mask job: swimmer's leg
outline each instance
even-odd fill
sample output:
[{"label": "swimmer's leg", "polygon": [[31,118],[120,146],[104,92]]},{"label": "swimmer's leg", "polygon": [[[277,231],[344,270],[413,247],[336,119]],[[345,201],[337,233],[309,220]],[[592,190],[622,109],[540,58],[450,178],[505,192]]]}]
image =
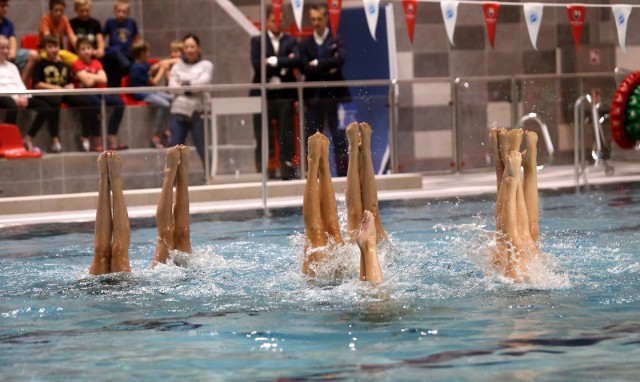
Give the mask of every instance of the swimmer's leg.
[{"label": "swimmer's leg", "polygon": [[357,231],[362,221],[363,208],[362,204],[361,183],[359,171],[360,131],[358,123],[353,122],[347,127],[346,132],[349,142],[349,159],[346,183],[345,196],[347,211],[347,229],[352,241],[357,235]]},{"label": "swimmer's leg", "polygon": [[524,199],[528,213],[529,230],[533,241],[537,243],[539,232],[539,200],[537,180],[537,133],[528,130],[525,134],[525,140],[526,150],[523,154],[524,180],[523,189],[524,195]]},{"label": "swimmer's leg", "polygon": [[375,220],[373,214],[369,211],[365,209],[361,229],[357,237],[357,243],[361,251],[360,272],[360,280],[378,283],[384,281],[377,253],[377,238]]},{"label": "swimmer's leg", "polygon": [[111,269],[111,248],[112,228],[111,205],[111,199],[109,185],[107,156],[105,151],[98,156],[99,184],[98,202],[96,216],[94,240],[94,258],[89,269],[89,273],[95,275],[110,273]]},{"label": "swimmer's leg", "polygon": [[170,255],[169,251],[175,249],[174,236],[175,227],[172,218],[173,187],[177,172],[178,165],[180,158],[180,149],[176,146],[168,149],[165,163],[163,184],[156,212],[156,221],[158,234],[157,243],[152,268],[159,263],[165,263]]},{"label": "swimmer's leg", "polygon": [[500,195],[503,200],[503,206],[501,219],[503,228],[502,233],[509,245],[505,246],[504,251],[499,252],[493,262],[500,265],[504,268],[506,276],[515,279],[517,275],[514,268],[515,255],[511,252],[517,252],[521,248],[518,228],[517,205],[517,192],[520,179],[521,154],[516,151],[512,151],[506,158],[506,168]]},{"label": "swimmer's leg", "polygon": [[324,258],[324,254],[321,250],[309,254],[307,247],[314,248],[326,246],[327,242],[324,225],[320,209],[319,188],[318,180],[321,151],[321,135],[319,132],[308,138],[308,169],[307,178],[303,200],[303,214],[305,226],[305,233],[308,245],[305,246],[305,255],[302,267],[302,272],[308,275],[311,271],[310,266],[313,262],[320,261]]},{"label": "swimmer's leg", "polygon": [[371,137],[372,131],[370,125],[366,123],[361,123],[360,128],[362,143],[360,153],[360,167],[362,170],[362,199],[363,209],[370,211],[374,219],[377,242],[379,242],[388,235],[382,225],[379,211],[377,190],[371,152]]},{"label": "swimmer's leg", "polygon": [[126,204],[123,192],[123,188],[121,176],[121,160],[118,154],[114,151],[110,151],[107,155],[110,185],[113,197],[113,234],[112,251],[111,272],[130,272],[129,256],[130,232],[130,228]]},{"label": "swimmer's leg", "polygon": [[183,252],[191,254],[192,250],[190,236],[189,209],[188,177],[189,159],[190,150],[188,146],[180,145],[180,149],[181,157],[177,172],[176,193],[176,203],[173,210],[175,224],[174,241],[177,249]]},{"label": "swimmer's leg", "polygon": [[337,211],[336,198],[331,176],[329,161],[329,139],[325,136],[321,134],[319,135],[321,154],[319,166],[320,208],[322,216],[324,227],[327,233],[333,238],[336,243],[340,244],[344,243],[341,235]]}]

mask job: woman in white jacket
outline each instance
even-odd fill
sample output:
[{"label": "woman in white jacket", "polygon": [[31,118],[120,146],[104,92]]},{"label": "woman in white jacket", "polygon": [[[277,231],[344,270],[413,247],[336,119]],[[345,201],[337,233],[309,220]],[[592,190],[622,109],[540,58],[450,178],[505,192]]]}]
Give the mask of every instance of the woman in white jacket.
[{"label": "woman in white jacket", "polygon": [[[204,130],[203,107],[201,95],[187,91],[177,96],[172,103],[170,123],[171,133],[171,146],[185,143],[187,135],[191,131],[193,141],[204,166]],[[213,69],[213,62],[202,59],[201,55],[199,38],[191,33],[183,38],[183,57],[171,69],[169,79],[169,86],[175,87],[195,85],[206,85],[212,83]]]}]

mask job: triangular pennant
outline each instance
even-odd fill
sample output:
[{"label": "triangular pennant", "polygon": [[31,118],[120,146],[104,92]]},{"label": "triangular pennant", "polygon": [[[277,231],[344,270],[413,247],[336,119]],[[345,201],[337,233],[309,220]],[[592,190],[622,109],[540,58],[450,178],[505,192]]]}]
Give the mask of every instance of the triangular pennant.
[{"label": "triangular pennant", "polygon": [[446,30],[450,43],[454,46],[454,40],[453,40],[457,15],[458,1],[441,1],[441,8]]},{"label": "triangular pennant", "polygon": [[294,17],[298,30],[302,30],[302,20],[304,4],[304,0],[292,0],[291,3],[293,10]]},{"label": "triangular pennant", "polygon": [[417,10],[418,2],[417,0],[403,0],[402,2],[404,7],[406,23],[410,41],[413,43],[414,37],[415,26]]},{"label": "triangular pennant", "polygon": [[327,0],[327,7],[329,14],[331,27],[332,37],[336,38],[339,25],[340,16],[342,5],[342,0]]},{"label": "triangular pennant", "polygon": [[272,11],[274,16],[274,20],[276,25],[280,25],[280,23],[282,12],[282,0],[272,0]]},{"label": "triangular pennant", "polygon": [[369,28],[370,33],[373,39],[377,41],[376,38],[376,31],[379,13],[379,6],[380,0],[363,0],[367,23]]},{"label": "triangular pennant", "polygon": [[537,39],[540,27],[543,14],[543,4],[539,3],[525,3],[523,6],[524,15],[530,39],[533,46],[537,51]]},{"label": "triangular pennant", "polygon": [[628,21],[632,8],[630,5],[612,5],[612,12],[613,12],[618,34],[619,45],[622,50],[625,51],[626,34],[628,23]]},{"label": "triangular pennant", "polygon": [[494,48],[495,32],[497,23],[498,11],[500,4],[496,2],[484,2],[482,6],[484,13],[486,24],[488,36],[492,49]]},{"label": "triangular pennant", "polygon": [[582,29],[584,24],[586,9],[585,5],[579,4],[567,4],[567,11],[569,22],[571,26],[576,50],[578,50],[580,44]]}]

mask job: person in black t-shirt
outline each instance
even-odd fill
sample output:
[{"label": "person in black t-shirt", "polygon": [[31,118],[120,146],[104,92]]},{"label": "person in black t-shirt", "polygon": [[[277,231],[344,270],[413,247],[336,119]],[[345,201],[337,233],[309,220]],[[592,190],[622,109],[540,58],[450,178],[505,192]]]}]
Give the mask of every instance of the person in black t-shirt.
[{"label": "person in black t-shirt", "polygon": [[[74,6],[77,16],[77,17],[70,20],[71,26],[78,39],[85,38],[92,42],[95,51],[95,58],[100,59],[104,56],[105,52],[104,45],[104,39],[100,22],[90,16],[91,0],[74,0]],[[72,51],[75,51],[75,47],[72,47]]]},{"label": "person in black t-shirt", "polygon": [[[58,58],[59,46],[59,41],[57,37],[50,35],[43,37],[42,43],[46,53],[47,57],[36,64],[33,75],[33,84],[35,89],[73,89],[74,85],[71,81],[69,68]],[[91,127],[96,126],[94,122],[99,111],[86,96],[78,95],[65,95],[63,96],[54,96],[38,97],[53,107],[53,114],[49,122],[49,127],[52,139],[51,153],[58,153],[62,151],[62,147],[58,136],[59,128],[59,109],[61,102],[70,106],[79,108],[82,122],[82,136],[89,136]],[[29,130],[27,137],[30,141],[36,134],[39,128]],[[99,135],[99,132],[93,131],[94,135]]]}]

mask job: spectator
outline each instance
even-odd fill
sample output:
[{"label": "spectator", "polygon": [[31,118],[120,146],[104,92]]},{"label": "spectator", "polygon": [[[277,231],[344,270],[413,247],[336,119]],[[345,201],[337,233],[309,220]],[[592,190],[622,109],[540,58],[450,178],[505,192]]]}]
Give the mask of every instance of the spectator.
[{"label": "spectator", "polygon": [[[47,53],[47,57],[37,63],[34,71],[33,82],[35,89],[73,89],[74,85],[70,80],[69,68],[62,62],[58,60],[59,40],[54,36],[50,35],[43,38],[42,45]],[[62,147],[58,136],[59,124],[59,109],[62,102],[73,107],[79,107],[82,122],[82,126],[93,126],[96,119],[97,110],[88,97],[81,95],[66,95],[62,96],[48,96],[40,98],[51,106],[53,111],[53,116],[49,121],[49,127],[52,139],[51,152],[58,153],[62,151]],[[32,145],[32,139],[37,132],[37,129],[31,129],[25,137],[25,142],[27,146]]]},{"label": "spectator", "polygon": [[[13,95],[11,96],[0,96],[0,109],[6,109],[7,111],[4,122],[11,124],[16,124],[17,116],[17,110],[26,108],[37,110],[37,114],[31,125],[29,132],[35,134],[46,121],[52,127],[54,111],[47,103],[30,95]],[[0,34],[0,92],[21,91],[27,90],[21,79],[19,72],[15,64],[11,63],[8,59],[10,50],[10,44],[8,38]],[[30,139],[25,138],[24,143],[27,151],[34,151],[35,149]]]},{"label": "spectator", "polygon": [[[253,83],[261,83],[261,67],[266,64],[266,82],[271,83],[296,82],[293,70],[299,65],[299,54],[296,39],[282,33],[280,24],[276,24],[274,13],[270,8],[267,13],[267,24],[266,57],[261,58],[261,36],[254,36],[251,40],[251,59],[254,72]],[[292,89],[267,90],[267,112],[269,124],[269,152],[274,154],[273,140],[276,130],[280,148],[279,163],[280,175],[283,180],[289,180],[295,178],[295,167],[292,162],[295,154],[294,129],[294,116],[295,112],[294,103],[297,98],[297,89]],[[262,137],[261,114],[254,114],[254,132],[257,143],[255,157],[257,169],[261,171],[262,146],[261,141]],[[252,89],[249,96],[256,96],[260,95],[259,89]],[[272,127],[270,121],[277,120],[277,126],[275,132]]]},{"label": "spectator", "polygon": [[[313,5],[310,9],[310,17],[313,29],[313,35],[304,39],[300,44],[301,68],[307,82],[326,81],[345,81],[341,70],[346,56],[346,50],[342,41],[339,37],[334,39],[327,26],[328,19],[326,5]],[[306,88],[304,94],[306,109],[305,117],[307,138],[318,131],[322,132],[326,121],[332,137],[336,167],[336,175],[346,177],[348,164],[347,148],[348,148],[345,130],[337,128],[338,122],[337,107],[339,103],[350,102],[350,94],[348,87],[320,87],[318,88]]]},{"label": "spectator", "polygon": [[170,57],[164,61],[168,62],[167,69],[165,75],[168,83],[170,71],[174,64],[182,59],[183,46],[183,42],[180,40],[173,40],[169,46],[170,53]]},{"label": "spectator", "polygon": [[[77,44],[77,38],[67,18],[64,14],[66,5],[64,0],[49,0],[49,13],[42,16],[39,29],[40,37],[42,40],[45,36],[52,35],[57,37],[60,42],[59,58],[68,66],[72,66],[78,58],[76,54],[64,49],[65,36],[73,47]],[[41,48],[40,54],[41,58],[46,58],[46,52]]]},{"label": "spectator", "polygon": [[[96,19],[92,18],[90,14],[92,4],[91,0],[74,0],[74,7],[77,17],[70,20],[71,26],[77,38],[86,38],[91,41],[95,50],[95,58],[102,59],[105,53],[104,43],[104,39],[100,22]],[[75,52],[75,48],[71,49]]]},{"label": "spectator", "polygon": [[[79,88],[106,88],[107,76],[99,60],[92,59],[94,52],[92,42],[84,38],[79,40],[76,49],[79,55],[79,59],[75,63],[72,68],[72,73],[74,77],[75,86]],[[106,105],[113,107],[113,112],[108,124],[108,138],[107,136],[109,150],[117,150],[129,148],[126,145],[117,143],[117,134],[124,110],[124,103],[120,97],[113,95],[91,95],[87,96],[95,107],[101,106],[101,99],[105,99]],[[90,129],[83,126],[83,132],[81,138],[84,151],[103,151],[98,133],[99,127],[96,120],[93,130],[94,136],[93,144],[90,147],[89,137]]]},{"label": "spectator", "polygon": [[106,72],[109,79],[108,87],[119,87],[121,82],[122,77],[128,73],[131,63],[131,47],[134,41],[139,38],[139,33],[135,20],[129,17],[130,7],[129,0],[116,0],[114,6],[115,17],[106,21],[104,28],[103,33],[108,39],[108,44],[103,61]]},{"label": "spectator", "polygon": [[[204,167],[204,137],[203,104],[200,96],[187,91],[185,94],[178,95],[172,103],[170,123],[171,129],[171,141],[170,146],[184,144],[188,133],[191,131],[193,140]],[[169,82],[169,86],[176,87],[194,85],[206,85],[212,83],[213,65],[210,61],[202,59],[201,55],[199,38],[191,33],[183,38],[183,59],[175,64],[171,70]]]},{"label": "spectator", "polygon": [[17,41],[13,22],[6,18],[9,6],[9,0],[0,0],[0,34],[8,38],[10,48],[8,60],[14,62],[19,69],[21,69],[23,74],[22,79],[24,83],[27,83],[30,75],[36,62],[39,60],[39,55],[36,50],[24,49],[17,49]]},{"label": "spectator", "polygon": [[[164,60],[151,65],[148,61],[149,44],[142,40],[138,40],[132,46],[132,55],[135,63],[131,66],[130,77],[130,86],[134,87],[157,86],[164,77],[170,62]],[[159,148],[166,147],[163,143],[163,137],[170,137],[170,132],[165,129],[165,124],[171,103],[174,98],[172,94],[159,92],[153,93],[143,93],[133,94],[133,98],[137,100],[144,101],[150,105],[155,106],[157,110],[154,127],[154,132],[151,138],[152,147]]]}]

